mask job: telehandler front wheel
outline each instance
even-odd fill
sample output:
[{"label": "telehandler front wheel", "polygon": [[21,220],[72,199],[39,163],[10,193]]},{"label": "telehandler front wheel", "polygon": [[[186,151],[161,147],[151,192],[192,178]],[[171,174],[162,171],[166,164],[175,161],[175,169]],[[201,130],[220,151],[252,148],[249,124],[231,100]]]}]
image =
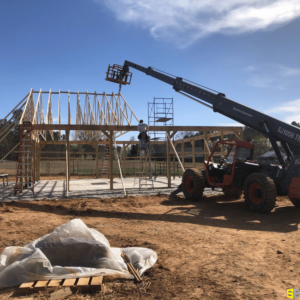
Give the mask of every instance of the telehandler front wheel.
[{"label": "telehandler front wheel", "polygon": [[263,213],[269,213],[275,207],[276,201],[276,187],[274,182],[271,178],[264,174],[260,173],[254,173],[249,175],[246,180],[244,184],[244,193],[245,199],[244,201],[247,207],[252,211]]},{"label": "telehandler front wheel", "polygon": [[182,187],[184,195],[188,200],[197,201],[195,200],[200,200],[203,194],[204,188],[204,179],[202,174],[198,169],[192,168],[190,169],[186,169],[183,175],[182,180]]}]

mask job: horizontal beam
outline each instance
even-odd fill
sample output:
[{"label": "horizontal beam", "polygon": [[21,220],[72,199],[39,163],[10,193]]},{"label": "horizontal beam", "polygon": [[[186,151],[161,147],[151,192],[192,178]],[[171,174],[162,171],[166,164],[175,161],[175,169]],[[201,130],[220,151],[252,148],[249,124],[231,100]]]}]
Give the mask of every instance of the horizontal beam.
[{"label": "horizontal beam", "polygon": [[[137,125],[132,126],[126,125],[79,125],[57,124],[32,124],[32,130],[75,130],[98,131],[105,131],[109,130],[118,131],[138,131]],[[216,126],[150,126],[149,130],[154,131],[213,131],[235,131],[242,130],[242,127]]]},{"label": "horizontal beam", "polygon": [[[105,95],[108,96],[112,96],[113,94],[100,93],[82,92],[73,92],[63,91],[57,92],[41,91],[43,92],[37,91],[33,91],[34,94],[39,94],[39,93],[43,94],[47,94],[51,93],[51,95],[56,94],[68,94],[73,95],[71,94],[75,95],[79,94],[80,95],[92,95],[101,96]],[[115,94],[115,96],[117,96],[120,94]]]},{"label": "horizontal beam", "polygon": [[[109,141],[70,141],[70,145],[86,144],[87,145],[96,145],[109,144]],[[64,141],[40,141],[40,144],[43,145],[64,145],[67,143]],[[116,140],[116,143],[119,144],[138,144],[141,142],[137,141],[120,141]],[[151,141],[151,144],[164,144],[167,142],[165,141]]]}]

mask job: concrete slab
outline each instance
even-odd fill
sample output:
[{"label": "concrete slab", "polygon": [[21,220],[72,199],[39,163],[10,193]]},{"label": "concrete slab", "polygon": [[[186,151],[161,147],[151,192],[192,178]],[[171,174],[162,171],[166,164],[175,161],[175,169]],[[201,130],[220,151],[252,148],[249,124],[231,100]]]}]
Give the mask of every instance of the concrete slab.
[{"label": "concrete slab", "polygon": [[[70,180],[70,186],[69,197],[67,197],[66,188],[66,180],[42,180],[35,185],[35,192],[34,196],[30,190],[26,190],[21,194],[14,195],[14,183],[11,183],[7,186],[0,188],[0,201],[3,202],[18,200],[23,200],[27,201],[34,200],[50,199],[71,198],[101,198],[120,197],[124,197],[124,192],[121,180],[120,178],[114,178],[114,190],[110,190],[109,179],[99,178],[101,179],[82,179]],[[167,188],[167,177],[158,177],[153,181],[154,189],[151,188],[152,184],[150,180],[147,181],[148,187],[143,186],[139,191],[139,183],[138,178],[124,178],[124,183],[125,189],[128,193],[129,196],[134,195],[154,195],[159,193],[162,194],[169,194],[176,189],[181,182],[181,178],[177,177],[171,181],[172,188]],[[213,193],[209,188],[204,192],[217,194],[221,192],[221,190],[217,190]]]}]

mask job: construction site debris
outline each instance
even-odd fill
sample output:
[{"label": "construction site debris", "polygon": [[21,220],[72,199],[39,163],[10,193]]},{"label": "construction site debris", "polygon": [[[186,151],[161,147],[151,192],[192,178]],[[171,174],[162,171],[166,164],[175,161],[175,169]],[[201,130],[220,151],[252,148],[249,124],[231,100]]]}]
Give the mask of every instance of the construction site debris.
[{"label": "construction site debris", "polygon": [[98,276],[94,277],[84,277],[78,278],[60,279],[56,279],[41,281],[37,281],[25,282],[20,285],[17,291],[17,294],[24,294],[35,293],[46,289],[57,288],[64,288],[59,291],[67,291],[71,289],[75,291],[86,292],[94,292],[101,291],[101,287],[103,280],[103,276]]},{"label": "construction site debris", "polygon": [[69,279],[74,279],[83,277],[106,276],[113,278],[133,279],[135,277],[127,272],[127,266],[121,257],[121,253],[125,253],[129,261],[139,272],[140,276],[148,269],[154,265],[157,259],[157,253],[150,249],[133,247],[127,248],[112,248],[103,234],[94,229],[89,228],[79,219],[74,219],[60,226],[51,233],[39,238],[23,247],[6,247],[0,255],[0,288],[18,285],[24,282],[35,281],[48,281],[52,279],[65,279],[64,283]]},{"label": "construction site debris", "polygon": [[125,253],[122,253],[121,256],[124,260],[127,265],[128,269],[133,276],[134,276],[137,281],[137,282],[141,282],[142,280],[142,279],[135,268],[133,266],[130,262],[128,258]]}]

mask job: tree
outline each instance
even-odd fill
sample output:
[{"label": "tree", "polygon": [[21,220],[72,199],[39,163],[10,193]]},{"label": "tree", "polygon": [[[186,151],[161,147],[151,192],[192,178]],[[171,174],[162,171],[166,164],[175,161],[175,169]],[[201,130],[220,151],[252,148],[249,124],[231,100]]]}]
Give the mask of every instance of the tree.
[{"label": "tree", "polygon": [[[6,119],[2,119],[0,122],[1,122],[0,126],[0,130],[3,130],[4,135],[6,132],[7,128],[15,126],[14,128],[10,130],[9,134],[0,142],[0,153],[1,157],[2,157],[7,154],[10,150],[20,142],[20,136],[19,125],[18,125],[20,117],[23,111],[22,109],[17,109],[12,112],[13,115],[12,120],[8,121]],[[17,160],[19,154],[15,153],[11,153],[8,157],[9,160]]]},{"label": "tree", "polygon": [[254,159],[258,159],[261,155],[269,151],[273,150],[273,148],[270,142],[268,136],[262,133],[261,133],[250,127],[245,126],[244,128],[243,135],[244,140],[246,141],[250,138],[252,138],[252,142],[254,145]]},{"label": "tree", "polygon": [[[128,154],[131,157],[136,157],[138,152],[138,145],[136,144],[132,144],[130,148],[130,150]],[[130,141],[135,141],[135,137],[133,136],[131,136],[130,139]]]},{"label": "tree", "polygon": [[175,134],[175,140],[177,140],[191,137],[196,135],[197,134],[199,133],[196,131],[181,131]]}]

